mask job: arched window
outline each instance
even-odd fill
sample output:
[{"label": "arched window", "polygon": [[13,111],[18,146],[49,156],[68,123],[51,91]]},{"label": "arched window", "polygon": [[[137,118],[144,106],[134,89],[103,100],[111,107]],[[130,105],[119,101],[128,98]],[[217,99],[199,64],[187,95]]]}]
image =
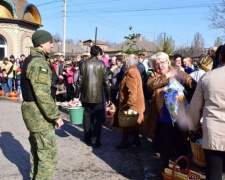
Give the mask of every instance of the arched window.
[{"label": "arched window", "polygon": [[7,54],[7,45],[6,41],[4,37],[0,35],[0,61],[3,61],[4,58]]}]

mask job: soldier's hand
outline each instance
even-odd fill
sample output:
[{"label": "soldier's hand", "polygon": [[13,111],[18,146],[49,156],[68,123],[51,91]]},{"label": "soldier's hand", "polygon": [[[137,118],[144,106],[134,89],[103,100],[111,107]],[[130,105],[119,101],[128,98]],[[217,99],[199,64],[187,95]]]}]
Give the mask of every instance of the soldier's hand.
[{"label": "soldier's hand", "polygon": [[62,119],[60,118],[56,121],[55,128],[58,129],[64,124]]}]

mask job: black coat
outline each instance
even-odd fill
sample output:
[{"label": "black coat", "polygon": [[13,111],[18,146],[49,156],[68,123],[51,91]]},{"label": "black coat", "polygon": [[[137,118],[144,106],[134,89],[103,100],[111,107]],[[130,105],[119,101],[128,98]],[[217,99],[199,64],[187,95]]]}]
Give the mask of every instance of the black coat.
[{"label": "black coat", "polygon": [[81,97],[80,98],[81,102],[90,103],[102,103],[103,99],[103,92],[105,87],[105,92],[106,100],[110,100],[110,87],[107,69],[103,61],[101,61],[96,57],[92,57],[89,59],[84,61],[81,66],[79,78],[75,94],[75,98],[78,98],[80,93],[81,93]]}]

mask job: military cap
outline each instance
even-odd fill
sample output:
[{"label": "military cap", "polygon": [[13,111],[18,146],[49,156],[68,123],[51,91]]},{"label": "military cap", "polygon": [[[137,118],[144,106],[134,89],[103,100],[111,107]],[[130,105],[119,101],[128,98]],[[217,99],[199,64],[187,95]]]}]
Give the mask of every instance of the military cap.
[{"label": "military cap", "polygon": [[43,44],[50,41],[53,41],[52,35],[48,32],[44,30],[37,30],[37,31],[33,33],[32,38],[32,40],[34,47],[37,47],[41,44]]}]

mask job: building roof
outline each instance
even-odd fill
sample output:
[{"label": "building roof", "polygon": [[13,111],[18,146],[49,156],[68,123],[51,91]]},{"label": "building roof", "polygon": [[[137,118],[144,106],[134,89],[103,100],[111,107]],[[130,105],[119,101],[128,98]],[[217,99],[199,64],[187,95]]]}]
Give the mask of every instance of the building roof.
[{"label": "building roof", "polygon": [[18,20],[23,22],[24,23],[30,23],[34,25],[41,26],[42,26],[41,21],[41,17],[39,12],[36,6],[32,4],[30,4],[25,0],[4,0],[0,1],[0,18],[1,22],[10,22],[10,20],[13,22],[18,21]]},{"label": "building roof", "polygon": [[[132,46],[133,49],[138,50],[144,50],[150,52],[155,52],[156,50],[156,44],[150,41],[142,40],[136,40],[136,44]],[[128,41],[125,41],[125,42],[118,44],[106,50],[105,52],[117,52],[124,51],[130,48],[129,47]]]},{"label": "building roof", "polygon": [[174,54],[180,54],[185,57],[197,58],[201,56],[203,54],[207,54],[208,50],[208,48],[187,48],[183,49],[179,49],[174,52]]},{"label": "building roof", "polygon": [[[67,43],[66,46],[66,56],[71,56],[80,54],[80,55],[86,52],[89,52],[89,48],[88,50],[87,47],[82,47],[78,45],[71,43]],[[62,48],[63,44],[61,43],[53,42],[53,48],[51,49],[51,53],[60,52],[62,52]]]},{"label": "building roof", "polygon": [[[102,41],[98,40],[97,39],[97,43],[96,41],[97,45],[108,45],[107,42]],[[83,41],[83,43],[92,43],[90,42],[95,43],[95,40],[88,39],[90,40]]]}]

